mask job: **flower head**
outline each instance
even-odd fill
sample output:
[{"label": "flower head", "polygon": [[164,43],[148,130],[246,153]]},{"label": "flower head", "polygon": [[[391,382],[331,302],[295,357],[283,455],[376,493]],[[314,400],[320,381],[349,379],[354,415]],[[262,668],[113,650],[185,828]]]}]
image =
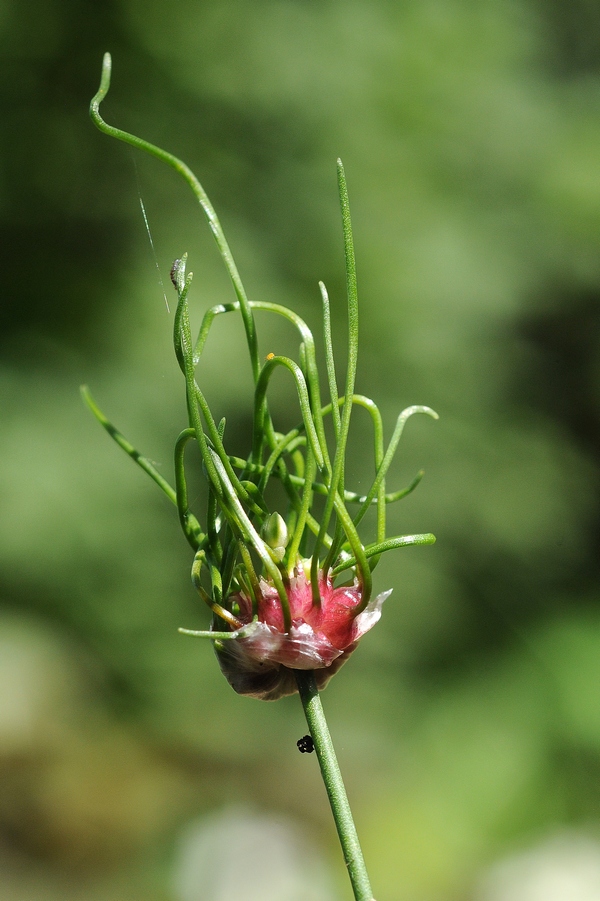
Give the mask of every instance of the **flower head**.
[{"label": "flower head", "polygon": [[300,565],[290,579],[287,590],[292,625],[286,632],[277,588],[261,578],[257,609],[257,617],[253,619],[253,603],[246,593],[240,592],[229,599],[242,625],[231,640],[215,642],[215,648],[222,671],[234,689],[239,693],[266,700],[273,700],[297,691],[294,670],[315,670],[319,687],[323,687],[347,659],[357,645],[360,638],[379,620],[383,603],[392,591],[386,591],[373,598],[361,612],[356,613],[361,601],[361,593],[356,579],[353,585],[335,588],[330,577],[319,576],[320,605],[314,605],[312,588],[304,565]]}]

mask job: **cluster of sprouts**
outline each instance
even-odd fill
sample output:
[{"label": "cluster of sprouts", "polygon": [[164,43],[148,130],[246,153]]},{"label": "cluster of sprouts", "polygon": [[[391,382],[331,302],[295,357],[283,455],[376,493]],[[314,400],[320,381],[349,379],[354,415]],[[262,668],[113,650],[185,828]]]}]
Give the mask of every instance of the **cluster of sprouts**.
[{"label": "cluster of sprouts", "polygon": [[[236,300],[212,307],[205,313],[197,337],[192,332],[188,303],[193,274],[186,274],[186,255],[175,261],[171,274],[178,298],[173,331],[175,354],[186,384],[188,424],[176,440],[174,455],[174,487],[122,436],[100,411],[86,388],[83,394],[93,413],[120,446],[149,474],[177,508],[182,531],[193,550],[192,582],[213,614],[210,631],[180,631],[212,639],[223,671],[236,691],[269,700],[296,691],[295,670],[314,670],[320,688],[354,648],[358,640],[379,618],[381,605],[389,592],[372,598],[372,573],[383,553],[394,548],[435,542],[433,534],[386,536],[386,506],[408,495],[423,477],[421,471],[408,487],[389,493],[385,479],[407,420],[416,412],[438,417],[428,406],[412,406],[402,411],[386,447],[380,410],[371,399],[355,393],[358,335],[358,308],[354,251],[345,175],[341,160],[337,166],[345,251],[348,319],[348,361],[343,393],[339,391],[332,345],[330,305],[326,287],[321,283],[327,395],[323,400],[312,331],[296,313],[281,304],[249,300],[216,214],[201,185],[185,164],[157,147],[105,123],[98,110],[110,84],[111,61],[105,55],[101,84],[91,106],[92,119],[102,131],[151,154],[177,170],[191,187],[205,213],[234,288]],[[251,450],[246,460],[228,454],[225,445],[225,420],[216,421],[195,375],[215,317],[232,313],[242,316],[254,384]],[[345,466],[351,416],[355,405],[366,409],[372,421],[375,478],[364,496],[346,489]],[[258,309],[282,317],[294,326],[299,336],[298,359],[272,354],[260,360],[254,313]],[[299,424],[285,435],[275,429],[266,399],[271,378],[278,367],[289,371],[299,406]],[[208,488],[207,507],[201,520],[190,508],[186,480],[185,449],[190,441],[197,443]],[[370,507],[377,508],[374,541],[364,543],[358,528]],[[273,478],[282,485],[286,509],[271,510],[266,500]],[[331,417],[330,440],[326,437],[325,418]]]}]

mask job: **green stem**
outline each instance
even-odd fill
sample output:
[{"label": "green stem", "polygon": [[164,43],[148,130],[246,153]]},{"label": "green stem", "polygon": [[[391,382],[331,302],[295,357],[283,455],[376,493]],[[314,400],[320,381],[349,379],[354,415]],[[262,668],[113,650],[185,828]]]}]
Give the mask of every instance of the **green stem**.
[{"label": "green stem", "polygon": [[374,901],[367,871],[344,785],[318,691],[314,673],[310,671],[296,670],[296,677],[300,696],[308,725],[314,744],[323,779],[328,796],[353,890],[356,901]]}]

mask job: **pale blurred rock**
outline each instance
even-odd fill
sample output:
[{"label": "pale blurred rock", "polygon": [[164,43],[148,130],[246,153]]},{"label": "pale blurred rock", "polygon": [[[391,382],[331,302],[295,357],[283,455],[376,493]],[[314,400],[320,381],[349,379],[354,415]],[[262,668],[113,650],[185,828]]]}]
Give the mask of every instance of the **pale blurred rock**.
[{"label": "pale blurred rock", "polygon": [[335,901],[325,863],[295,823],[282,817],[257,813],[241,808],[232,808],[193,822],[182,836],[175,865],[174,884],[176,901],[292,901]]},{"label": "pale blurred rock", "polygon": [[[6,616],[0,619],[0,847],[6,835],[17,852],[50,862],[69,872],[109,866],[125,861],[167,833],[187,807],[186,795],[189,791],[185,775],[112,715],[90,683],[91,662],[75,647],[39,620]],[[2,876],[0,871],[0,899],[2,890]]]},{"label": "pale blurred rock", "polygon": [[61,717],[65,708],[72,706],[80,681],[77,670],[64,646],[52,631],[36,621],[5,615],[0,620],[0,747],[0,757],[26,752],[40,743],[41,733],[55,728],[57,717]]},{"label": "pale blurred rock", "polygon": [[514,855],[494,865],[484,879],[475,895],[475,901],[600,901],[600,840],[581,832],[563,832],[552,837],[531,849]]}]

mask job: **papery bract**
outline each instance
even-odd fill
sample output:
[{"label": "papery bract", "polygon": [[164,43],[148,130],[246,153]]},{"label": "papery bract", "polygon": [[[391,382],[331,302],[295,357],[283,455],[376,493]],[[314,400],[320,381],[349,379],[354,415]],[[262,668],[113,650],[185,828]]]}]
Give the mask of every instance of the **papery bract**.
[{"label": "papery bract", "polygon": [[274,700],[297,691],[295,670],[314,670],[319,688],[323,688],[356,647],[359,640],[380,618],[382,605],[392,590],[386,591],[373,598],[362,612],[356,614],[355,610],[362,600],[357,581],[352,586],[334,587],[331,580],[321,576],[319,583],[320,606],[314,604],[311,585],[301,565],[290,579],[287,592],[292,622],[290,630],[285,632],[280,599],[274,586],[264,579],[260,579],[260,594],[258,598],[258,619],[253,621],[252,600],[244,593],[235,594],[228,600],[239,608],[238,618],[244,625],[231,640],[215,642],[215,648],[222,671],[236,692],[265,700]]}]

